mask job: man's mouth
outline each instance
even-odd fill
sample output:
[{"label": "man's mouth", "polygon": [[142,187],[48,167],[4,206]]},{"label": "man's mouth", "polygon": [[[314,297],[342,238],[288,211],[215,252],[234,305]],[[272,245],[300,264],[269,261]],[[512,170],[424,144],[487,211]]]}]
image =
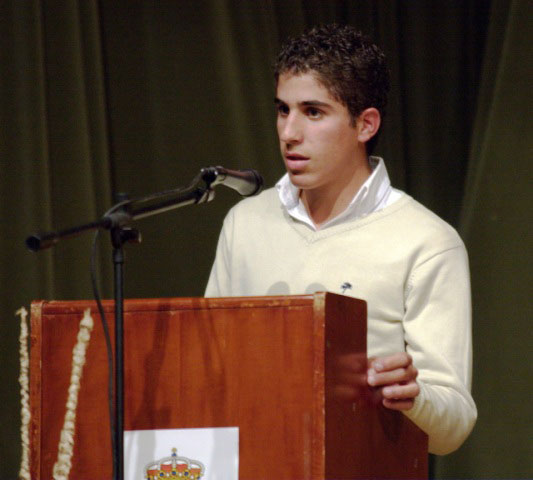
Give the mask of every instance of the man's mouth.
[{"label": "man's mouth", "polygon": [[309,157],[304,156],[296,153],[286,153],[285,156],[286,160],[299,161],[309,160]]},{"label": "man's mouth", "polygon": [[285,161],[287,170],[293,173],[297,173],[299,171],[303,171],[306,169],[308,162],[310,158],[300,154],[294,153],[285,153]]}]

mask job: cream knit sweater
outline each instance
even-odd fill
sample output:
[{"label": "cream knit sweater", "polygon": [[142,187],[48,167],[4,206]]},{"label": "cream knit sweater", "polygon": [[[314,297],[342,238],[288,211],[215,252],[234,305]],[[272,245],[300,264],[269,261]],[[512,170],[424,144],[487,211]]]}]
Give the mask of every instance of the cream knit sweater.
[{"label": "cream knit sweater", "polygon": [[418,380],[421,390],[413,408],[404,413],[429,436],[429,452],[439,454],[446,454],[458,448],[473,428],[477,413],[470,391],[472,361],[470,288],[467,255],[463,244],[454,229],[409,196],[404,195],[393,204],[365,217],[316,231],[290,217],[280,202],[276,191],[270,188],[258,196],[243,200],[230,211],[225,220],[218,244],[216,257],[206,291],[206,297],[229,296],[283,295],[327,291],[340,293],[347,283],[350,287],[344,293],[368,301],[368,356],[381,356],[405,350],[411,355],[419,373]]}]

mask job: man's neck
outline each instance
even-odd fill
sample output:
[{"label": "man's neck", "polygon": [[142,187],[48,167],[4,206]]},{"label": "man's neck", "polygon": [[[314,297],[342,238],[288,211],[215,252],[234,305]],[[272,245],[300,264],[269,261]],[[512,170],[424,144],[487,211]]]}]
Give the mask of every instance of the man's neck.
[{"label": "man's neck", "polygon": [[359,160],[352,176],[349,177],[340,182],[339,188],[333,189],[327,187],[310,190],[300,190],[300,197],[308,213],[316,228],[319,229],[321,225],[342,213],[348,206],[361,187],[372,173],[368,160],[366,156]]}]

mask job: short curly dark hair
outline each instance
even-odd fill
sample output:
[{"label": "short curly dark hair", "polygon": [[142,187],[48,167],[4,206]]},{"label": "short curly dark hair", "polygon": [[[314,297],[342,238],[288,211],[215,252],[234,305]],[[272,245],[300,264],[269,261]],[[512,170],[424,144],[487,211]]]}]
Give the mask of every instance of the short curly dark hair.
[{"label": "short curly dark hair", "polygon": [[[367,108],[374,107],[384,116],[390,82],[384,52],[368,38],[352,26],[332,24],[312,28],[300,36],[291,39],[282,47],[274,67],[274,73],[276,86],[280,75],[287,73],[298,74],[315,72],[321,82],[335,99],[347,107],[354,124],[360,113]],[[366,143],[367,153],[371,155],[377,141],[377,134]]]}]

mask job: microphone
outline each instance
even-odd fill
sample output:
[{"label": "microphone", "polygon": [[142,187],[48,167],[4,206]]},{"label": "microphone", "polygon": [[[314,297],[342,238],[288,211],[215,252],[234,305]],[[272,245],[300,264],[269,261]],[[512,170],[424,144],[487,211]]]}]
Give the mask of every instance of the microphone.
[{"label": "microphone", "polygon": [[252,169],[236,170],[231,170],[217,165],[217,167],[209,167],[201,169],[201,178],[211,187],[221,184],[233,189],[237,191],[242,196],[246,197],[255,195],[259,193],[263,186],[263,178],[257,171]]}]

